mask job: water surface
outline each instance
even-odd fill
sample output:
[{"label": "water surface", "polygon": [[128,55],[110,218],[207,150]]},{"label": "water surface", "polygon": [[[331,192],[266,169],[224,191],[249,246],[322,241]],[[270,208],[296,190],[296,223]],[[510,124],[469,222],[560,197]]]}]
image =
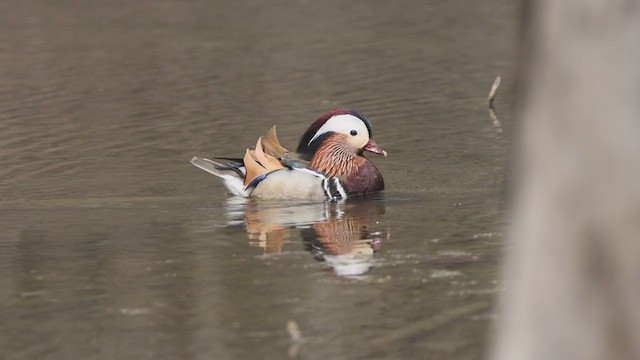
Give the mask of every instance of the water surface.
[{"label": "water surface", "polygon": [[[463,1],[353,2],[279,1],[265,3],[242,1],[147,2],[9,1],[0,5],[0,222],[0,318],[0,356],[7,359],[128,358],[136,359],[381,358],[477,359],[482,356],[500,283],[497,278],[502,242],[503,189],[507,143],[494,127],[482,104],[495,75],[505,77],[497,105],[500,114],[508,120],[517,8],[510,1],[498,0],[474,4]],[[191,156],[239,155],[275,123],[283,145],[294,149],[298,137],[314,119],[333,107],[349,107],[363,112],[373,123],[375,140],[391,154],[389,158],[372,158],[385,176],[386,194],[340,203],[290,203],[242,201],[228,197],[216,179],[188,164]],[[285,327],[289,320],[298,324],[304,342],[293,342]]]}]

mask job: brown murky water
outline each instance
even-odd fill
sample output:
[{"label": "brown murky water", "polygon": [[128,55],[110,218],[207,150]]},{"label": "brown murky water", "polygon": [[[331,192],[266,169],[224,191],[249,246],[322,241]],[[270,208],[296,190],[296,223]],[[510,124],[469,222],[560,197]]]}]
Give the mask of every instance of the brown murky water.
[{"label": "brown murky water", "polygon": [[[517,10],[511,1],[362,1],[184,2],[8,1],[0,4],[0,344],[3,359],[245,359],[293,357],[315,359],[389,358],[478,359],[484,351],[499,284],[497,272],[503,242],[500,236],[506,143],[496,132],[482,104],[495,75],[505,76],[497,108],[508,120]],[[227,196],[218,180],[188,164],[191,155],[239,155],[273,124],[277,124],[282,143],[291,147],[310,122],[333,106],[356,108],[373,121],[375,138],[391,155],[374,160],[385,176],[388,191],[382,196],[330,204],[239,201]],[[303,341],[293,342],[285,327],[290,320],[298,325]]]}]

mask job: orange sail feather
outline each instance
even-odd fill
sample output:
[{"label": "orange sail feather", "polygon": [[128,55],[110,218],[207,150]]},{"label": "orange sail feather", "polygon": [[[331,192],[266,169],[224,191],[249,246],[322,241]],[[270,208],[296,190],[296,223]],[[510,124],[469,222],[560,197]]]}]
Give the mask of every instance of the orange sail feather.
[{"label": "orange sail feather", "polygon": [[285,168],[285,167],[279,160],[289,151],[281,146],[278,140],[274,125],[264,137],[259,137],[254,150],[247,149],[243,160],[246,170],[246,176],[244,180],[245,187],[256,178],[262,175]]}]

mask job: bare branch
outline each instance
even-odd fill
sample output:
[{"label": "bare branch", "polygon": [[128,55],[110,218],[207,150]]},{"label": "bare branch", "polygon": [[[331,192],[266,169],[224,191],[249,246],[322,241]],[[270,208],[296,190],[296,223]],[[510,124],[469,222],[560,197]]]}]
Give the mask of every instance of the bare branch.
[{"label": "bare branch", "polygon": [[489,94],[487,98],[487,104],[489,112],[489,116],[491,117],[492,121],[497,133],[502,133],[501,123],[497,115],[497,113],[493,105],[494,100],[498,89],[501,83],[501,77],[497,76],[490,90]]}]

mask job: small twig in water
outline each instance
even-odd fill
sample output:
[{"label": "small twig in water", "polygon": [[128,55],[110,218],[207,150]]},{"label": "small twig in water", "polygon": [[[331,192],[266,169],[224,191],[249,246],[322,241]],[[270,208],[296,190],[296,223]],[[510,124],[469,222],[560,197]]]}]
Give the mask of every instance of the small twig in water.
[{"label": "small twig in water", "polygon": [[299,327],[296,321],[291,319],[287,322],[286,328],[293,342],[299,342],[303,341],[303,338]]},{"label": "small twig in water", "polygon": [[493,107],[493,102],[498,89],[501,83],[501,77],[497,76],[492,86],[487,99],[489,107]]},{"label": "small twig in water", "polygon": [[496,132],[502,133],[501,123],[494,108],[493,104],[496,94],[501,82],[501,77],[497,76],[490,90],[489,94],[487,98],[487,104],[489,111],[489,115],[493,122],[494,127],[496,128]]},{"label": "small twig in water", "polygon": [[288,348],[288,354],[289,358],[297,357],[301,345],[304,341],[300,329],[296,321],[292,319],[289,319],[286,325],[286,328],[289,335],[293,344]]}]

